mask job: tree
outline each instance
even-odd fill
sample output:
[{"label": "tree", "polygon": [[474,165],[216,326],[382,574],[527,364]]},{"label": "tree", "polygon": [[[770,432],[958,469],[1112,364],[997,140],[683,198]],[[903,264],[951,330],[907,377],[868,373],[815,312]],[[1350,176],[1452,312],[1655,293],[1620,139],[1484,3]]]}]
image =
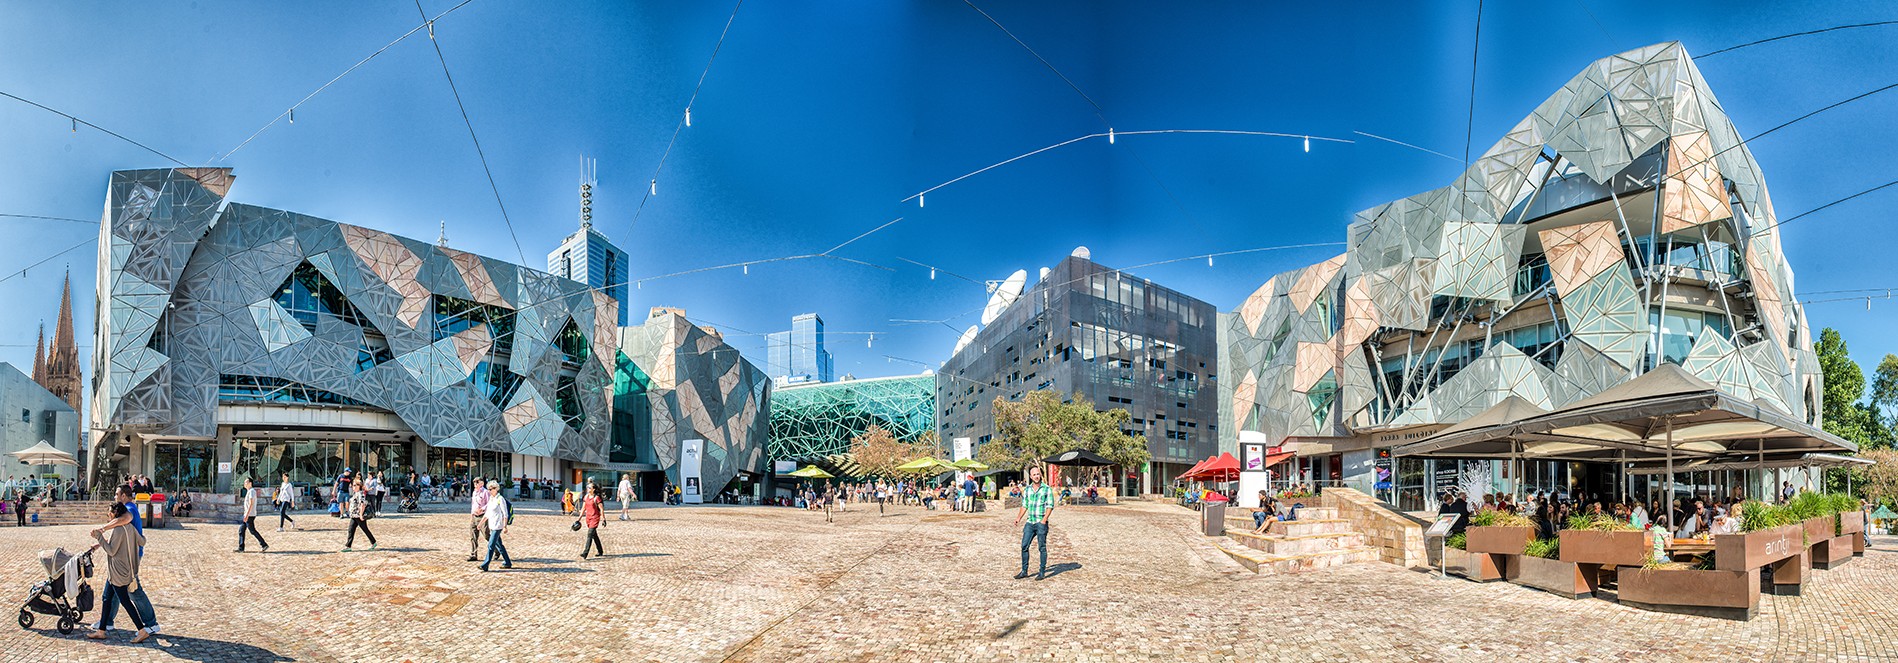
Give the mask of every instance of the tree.
[{"label": "tree", "polygon": [[932,432],[926,434],[913,441],[900,440],[887,430],[873,423],[862,433],[852,438],[850,452],[854,460],[869,476],[892,477],[899,473],[896,467],[921,457],[936,455],[939,447]]},{"label": "tree", "polygon": [[1898,355],[1887,354],[1881,361],[1874,373],[1868,397],[1869,416],[1877,429],[1868,446],[1875,448],[1891,448],[1898,445],[1894,444],[1895,429],[1898,429]]},{"label": "tree", "polygon": [[1891,449],[1879,449],[1860,454],[1864,458],[1875,461],[1874,465],[1854,469],[1855,479],[1866,501],[1898,506],[1898,452]]},{"label": "tree", "polygon": [[1026,394],[1022,401],[1010,401],[997,397],[993,405],[997,434],[996,439],[982,446],[977,459],[994,468],[1020,471],[1047,456],[1078,447],[1099,454],[1123,468],[1139,467],[1151,458],[1144,435],[1128,435],[1124,429],[1131,416],[1124,408],[1097,411],[1093,404],[1078,393],[1065,403],[1052,391],[1038,390]]},{"label": "tree", "polygon": [[1814,346],[1822,372],[1824,387],[1821,408],[1824,430],[1856,444],[1868,445],[1875,436],[1872,431],[1880,425],[1871,409],[1859,407],[1858,403],[1865,391],[1865,379],[1862,369],[1849,355],[1846,343],[1836,329],[1824,328]]}]

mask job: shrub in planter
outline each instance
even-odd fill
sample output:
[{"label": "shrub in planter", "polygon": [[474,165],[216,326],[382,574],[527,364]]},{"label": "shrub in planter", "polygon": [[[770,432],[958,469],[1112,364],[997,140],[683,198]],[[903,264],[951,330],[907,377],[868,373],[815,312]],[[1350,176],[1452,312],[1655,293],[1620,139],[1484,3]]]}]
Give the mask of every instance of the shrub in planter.
[{"label": "shrub in planter", "polygon": [[1639,566],[1651,547],[1645,533],[1632,526],[1609,517],[1575,516],[1570,519],[1569,528],[1557,533],[1560,541],[1559,554],[1562,561],[1609,566]]},{"label": "shrub in planter", "polygon": [[1537,539],[1528,543],[1524,555],[1544,559],[1559,559],[1560,538],[1553,539]]},{"label": "shrub in planter", "polygon": [[1464,533],[1457,533],[1451,535],[1446,538],[1445,543],[1449,548],[1460,550],[1466,550],[1467,535]]}]

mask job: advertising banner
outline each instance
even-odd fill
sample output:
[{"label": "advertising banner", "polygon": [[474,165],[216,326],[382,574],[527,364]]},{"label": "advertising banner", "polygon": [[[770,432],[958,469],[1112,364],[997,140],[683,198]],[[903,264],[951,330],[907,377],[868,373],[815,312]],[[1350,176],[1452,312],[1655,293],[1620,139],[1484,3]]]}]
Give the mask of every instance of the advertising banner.
[{"label": "advertising banner", "polygon": [[678,466],[679,475],[682,486],[682,503],[703,504],[701,480],[701,469],[704,439],[688,439],[680,442],[680,458]]},{"label": "advertising banner", "polygon": [[953,462],[971,458],[972,450],[972,443],[971,438],[963,437],[959,437],[952,440],[953,446],[953,456],[950,460]]}]

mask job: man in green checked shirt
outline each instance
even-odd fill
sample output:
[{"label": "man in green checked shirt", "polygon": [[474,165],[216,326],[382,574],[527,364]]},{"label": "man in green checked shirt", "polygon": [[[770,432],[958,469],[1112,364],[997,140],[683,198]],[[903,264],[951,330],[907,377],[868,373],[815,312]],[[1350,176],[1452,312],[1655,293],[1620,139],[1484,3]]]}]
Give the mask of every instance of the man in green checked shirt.
[{"label": "man in green checked shirt", "polygon": [[1039,538],[1040,566],[1035,576],[1038,581],[1045,577],[1047,565],[1048,516],[1055,507],[1055,495],[1051,486],[1043,482],[1042,468],[1035,466],[1029,469],[1029,485],[1023,493],[1021,509],[1014,524],[1021,526],[1025,517],[1027,523],[1022,529],[1021,550],[1021,571],[1013,578],[1020,579],[1028,577],[1029,548],[1032,542]]}]

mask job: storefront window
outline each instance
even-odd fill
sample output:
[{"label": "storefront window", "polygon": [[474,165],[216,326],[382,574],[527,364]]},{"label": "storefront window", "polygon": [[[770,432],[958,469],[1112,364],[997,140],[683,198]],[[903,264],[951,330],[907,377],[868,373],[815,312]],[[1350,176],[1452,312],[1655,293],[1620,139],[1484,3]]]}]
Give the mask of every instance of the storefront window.
[{"label": "storefront window", "polygon": [[153,471],[152,480],[161,491],[174,491],[184,490],[203,492],[214,490],[216,478],[216,453],[212,442],[186,442],[177,444],[159,444],[154,447]]}]

